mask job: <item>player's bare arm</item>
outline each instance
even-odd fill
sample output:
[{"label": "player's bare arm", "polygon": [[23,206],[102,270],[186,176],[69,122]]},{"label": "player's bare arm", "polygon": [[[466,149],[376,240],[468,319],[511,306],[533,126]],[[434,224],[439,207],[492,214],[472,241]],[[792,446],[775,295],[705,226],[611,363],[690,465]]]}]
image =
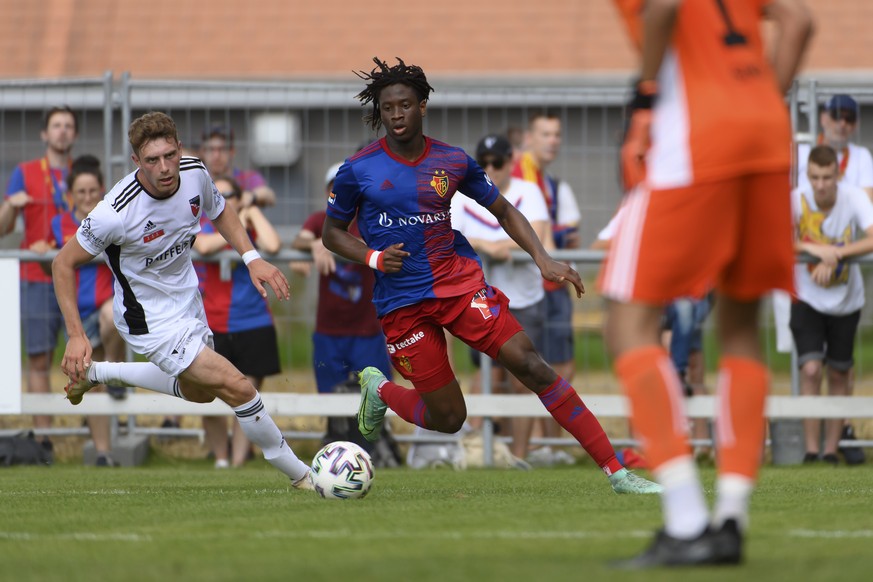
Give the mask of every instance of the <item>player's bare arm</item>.
[{"label": "player's bare arm", "polygon": [[806,5],[800,0],[773,0],[764,7],[765,16],[776,23],[777,34],[771,55],[771,63],[781,92],[785,93],[790,89],[803,57],[805,51],[813,34],[813,24],[812,17]]},{"label": "player's bare arm", "polygon": [[92,260],[94,256],[84,249],[74,236],[62,248],[52,263],[52,273],[55,292],[59,306],[64,318],[67,333],[69,337],[61,364],[62,372],[75,382],[85,378],[86,365],[90,363],[92,350],[91,345],[83,328],[78,307],[76,269],[80,266]]},{"label": "player's bare arm", "polygon": [[532,257],[545,279],[558,283],[567,281],[574,285],[578,298],[584,293],[584,287],[578,273],[568,265],[556,261],[548,254],[530,223],[513,205],[509,204],[503,196],[499,196],[487,209],[493,214],[507,234],[526,252]]},{"label": "player's bare arm", "polygon": [[[280,301],[290,299],[290,286],[286,277],[277,267],[260,258],[256,258],[247,264],[252,282],[262,297],[267,298],[267,293],[264,287],[265,284],[272,288],[276,296]],[[212,221],[216,229],[240,255],[255,250],[236,212],[230,206],[226,206],[219,216]]]},{"label": "player's bare arm", "polygon": [[[403,243],[395,243],[382,250],[370,249],[365,243],[348,232],[349,222],[340,220],[327,216],[323,228],[322,240],[325,247],[329,250],[349,260],[368,265],[375,269],[388,273],[398,272],[402,269],[403,259],[410,254],[403,250]],[[379,254],[374,257],[374,252]]]}]

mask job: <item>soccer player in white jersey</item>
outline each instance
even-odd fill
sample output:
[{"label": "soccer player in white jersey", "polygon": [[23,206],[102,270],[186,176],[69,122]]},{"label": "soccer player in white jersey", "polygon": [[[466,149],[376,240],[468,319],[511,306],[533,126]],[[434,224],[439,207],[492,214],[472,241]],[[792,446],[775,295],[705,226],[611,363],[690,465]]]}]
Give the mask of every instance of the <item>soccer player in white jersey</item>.
[{"label": "soccer player in white jersey", "polygon": [[[181,146],[174,121],[162,112],[151,112],[133,121],[128,132],[137,170],[122,179],[91,212],[53,262],[55,290],[69,336],[61,367],[71,382],[64,388],[72,405],[80,403],[85,392],[97,384],[137,386],[195,402],[208,403],[218,398],[232,407],[246,436],[261,448],[267,460],[290,478],[295,487],[310,489],[308,466],[296,457],[262,403],[259,394],[242,373],[212,349],[212,332],[208,327],[190,254],[202,213],[206,215],[247,264],[253,284],[265,298],[267,284],[281,301],[290,297],[288,280],[276,267],[261,259],[232,208],[226,206],[200,159],[181,156]],[[103,253],[115,276],[114,320],[119,333],[133,350],[150,360],[144,363],[91,362],[91,347],[82,327],[76,301],[75,268]]]}]

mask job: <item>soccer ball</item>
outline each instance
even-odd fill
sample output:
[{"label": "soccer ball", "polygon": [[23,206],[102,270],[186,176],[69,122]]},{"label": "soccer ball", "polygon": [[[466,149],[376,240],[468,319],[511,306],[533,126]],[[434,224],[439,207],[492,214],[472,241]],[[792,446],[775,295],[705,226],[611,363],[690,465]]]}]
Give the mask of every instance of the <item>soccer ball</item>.
[{"label": "soccer ball", "polygon": [[357,444],[345,441],[335,441],[324,446],[314,457],[311,466],[311,473],[312,483],[317,493],[325,499],[352,499],[363,498],[370,490],[374,477],[374,470],[372,461],[368,453]]}]

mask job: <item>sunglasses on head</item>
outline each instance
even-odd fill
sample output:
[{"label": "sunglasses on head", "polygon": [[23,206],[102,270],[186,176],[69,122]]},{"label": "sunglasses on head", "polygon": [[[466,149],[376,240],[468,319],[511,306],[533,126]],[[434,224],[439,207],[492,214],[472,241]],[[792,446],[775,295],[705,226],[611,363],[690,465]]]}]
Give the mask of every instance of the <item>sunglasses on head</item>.
[{"label": "sunglasses on head", "polygon": [[842,120],[848,124],[854,124],[857,120],[857,115],[855,111],[851,110],[841,109],[836,110],[831,110],[829,114],[833,121],[838,121]]},{"label": "sunglasses on head", "polygon": [[479,165],[484,169],[486,169],[490,166],[497,170],[501,170],[505,165],[507,161],[505,158],[487,158],[478,160]]}]

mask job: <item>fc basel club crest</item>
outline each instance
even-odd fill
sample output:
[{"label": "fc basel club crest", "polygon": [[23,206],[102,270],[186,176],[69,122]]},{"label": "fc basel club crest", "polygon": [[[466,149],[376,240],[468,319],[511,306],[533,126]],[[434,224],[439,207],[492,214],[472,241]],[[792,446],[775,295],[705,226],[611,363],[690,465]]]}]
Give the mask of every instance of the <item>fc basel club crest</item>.
[{"label": "fc basel club crest", "polygon": [[447,194],[449,185],[449,180],[446,174],[445,170],[436,170],[430,184],[439,196],[443,197]]},{"label": "fc basel club crest", "polygon": [[201,204],[199,194],[189,200],[190,208],[194,217],[198,216]]},{"label": "fc basel club crest", "polygon": [[399,365],[403,367],[408,373],[412,374],[412,365],[408,357],[404,355],[399,357],[398,360]]}]

